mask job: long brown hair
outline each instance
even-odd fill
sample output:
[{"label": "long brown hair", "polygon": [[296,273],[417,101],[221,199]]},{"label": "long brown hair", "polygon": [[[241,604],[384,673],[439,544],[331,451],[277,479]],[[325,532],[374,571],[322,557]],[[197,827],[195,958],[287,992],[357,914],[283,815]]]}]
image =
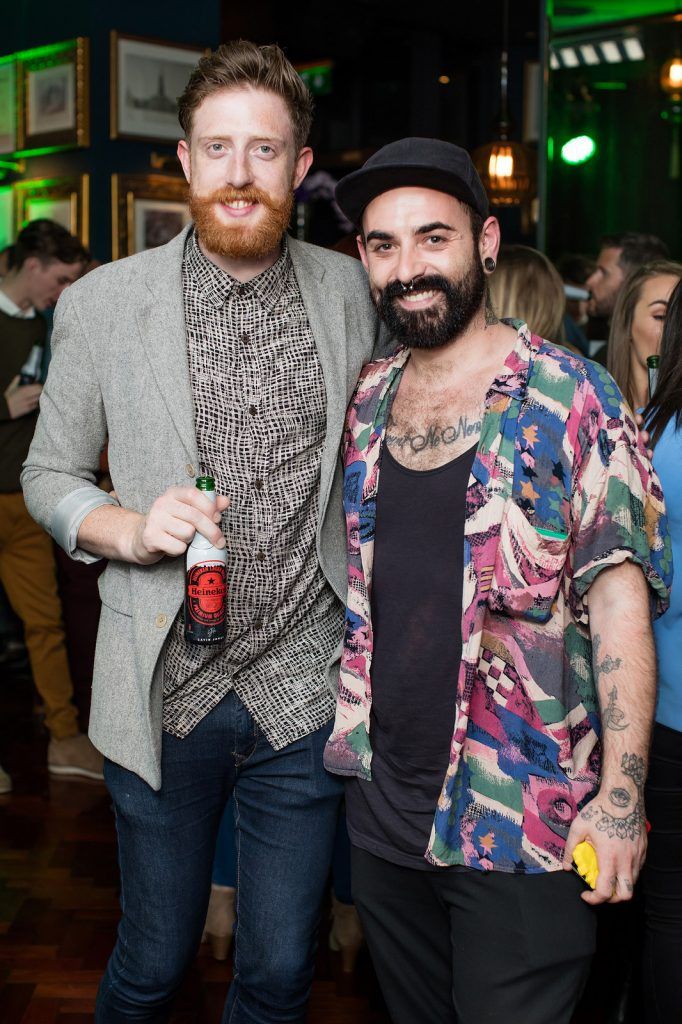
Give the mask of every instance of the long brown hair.
[{"label": "long brown hair", "polygon": [[618,295],[611,322],[607,350],[607,369],[618,385],[630,406],[634,408],[637,401],[633,386],[631,368],[632,326],[635,308],[640,297],[643,284],[651,278],[664,275],[672,275],[682,279],[682,264],[667,260],[657,260],[641,266],[627,277]]},{"label": "long brown hair", "polygon": [[682,279],[672,292],[664,324],[660,348],[660,360],[656,390],[644,413],[647,426],[651,434],[651,445],[656,445],[671,418],[675,416],[675,425],[678,430],[682,422]]},{"label": "long brown hair", "polygon": [[558,273],[547,257],[537,250],[523,245],[508,245],[501,248],[495,273],[488,279],[493,309],[498,317],[510,317],[524,320],[532,332],[548,340],[562,342],[564,336],[562,324],[566,306],[563,283]]}]

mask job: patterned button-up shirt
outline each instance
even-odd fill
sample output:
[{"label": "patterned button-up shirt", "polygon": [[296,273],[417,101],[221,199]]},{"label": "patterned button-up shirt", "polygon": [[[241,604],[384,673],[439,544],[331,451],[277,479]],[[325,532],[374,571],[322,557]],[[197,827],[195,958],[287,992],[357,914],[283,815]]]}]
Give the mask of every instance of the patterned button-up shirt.
[{"label": "patterned button-up shirt", "polygon": [[[426,857],[430,863],[525,873],[560,869],[569,826],[579,809],[596,794],[601,768],[601,720],[592,664],[588,597],[590,585],[602,568],[630,559],[640,566],[649,583],[654,614],[666,608],[671,574],[671,552],[661,488],[638,438],[632,416],[606,370],[530,335],[526,326],[516,321],[517,343],[487,395],[481,435],[466,496],[461,664],[453,669],[455,720],[448,768],[437,805]],[[390,404],[410,352],[401,348],[392,357],[366,366],[350,406],[344,439],[344,497],[349,557],[348,604],[335,727],[324,760],[330,771],[371,780],[371,672],[373,637],[370,604],[376,499],[380,482],[380,458]]]},{"label": "patterned button-up shirt", "polygon": [[205,258],[193,233],[189,236],[182,269],[188,357],[201,473],[215,476],[217,492],[230,496],[231,504],[222,521],[228,552],[227,638],[225,644],[211,649],[184,642],[182,612],[173,624],[164,655],[164,729],[182,738],[233,688],[276,750],[308,734],[332,719],[334,702],[326,681],[326,667],[342,635],[343,608],[323,576],[316,551],[320,466],[326,423],[326,389],[310,327],[286,245],[276,264],[246,284],[240,284]]}]

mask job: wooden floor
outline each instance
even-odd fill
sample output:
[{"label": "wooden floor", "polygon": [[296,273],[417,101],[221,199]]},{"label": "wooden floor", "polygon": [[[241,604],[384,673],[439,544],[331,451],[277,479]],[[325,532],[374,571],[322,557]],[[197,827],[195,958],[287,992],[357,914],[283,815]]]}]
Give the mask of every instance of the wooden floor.
[{"label": "wooden floor", "polygon": [[[115,832],[108,796],[103,784],[57,781],[45,772],[46,734],[35,713],[31,681],[25,672],[9,672],[0,665],[0,761],[13,777],[14,793],[0,797],[0,1024],[82,1024],[91,1021],[98,982],[113,945],[119,915]],[[389,1024],[368,956],[361,956],[354,977],[342,976],[338,959],[326,949],[326,932],[323,927],[310,1013],[310,1024]],[[178,1024],[218,1024],[231,975],[229,964],[218,964],[203,947],[188,975],[171,1019]],[[603,964],[598,964],[574,1024],[611,1024],[625,1020],[638,1024],[638,1017],[615,1016],[605,1009]]]},{"label": "wooden floor", "polygon": [[[85,1024],[91,1020],[98,983],[114,942],[119,915],[117,862],[114,823],[106,788],[99,783],[55,780],[45,770],[47,736],[33,713],[30,679],[23,673],[9,672],[0,667],[0,762],[13,775],[14,793],[0,797],[0,1024]],[[310,1009],[310,1024],[388,1024],[368,957],[362,954],[353,977],[343,976],[338,956],[327,951],[324,927]],[[177,1024],[218,1024],[231,975],[231,964],[215,962],[202,946],[177,1001],[172,1020]]]}]

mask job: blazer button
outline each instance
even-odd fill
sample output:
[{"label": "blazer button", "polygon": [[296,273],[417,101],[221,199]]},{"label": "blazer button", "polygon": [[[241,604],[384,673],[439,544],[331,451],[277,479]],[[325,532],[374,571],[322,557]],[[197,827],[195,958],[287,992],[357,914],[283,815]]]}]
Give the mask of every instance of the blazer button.
[{"label": "blazer button", "polygon": [[194,478],[195,476],[195,470],[193,466],[193,465],[188,463],[185,468],[188,476]]},{"label": "blazer button", "polygon": [[164,628],[167,623],[167,615],[161,613],[156,616],[155,621],[155,625],[159,628]]}]

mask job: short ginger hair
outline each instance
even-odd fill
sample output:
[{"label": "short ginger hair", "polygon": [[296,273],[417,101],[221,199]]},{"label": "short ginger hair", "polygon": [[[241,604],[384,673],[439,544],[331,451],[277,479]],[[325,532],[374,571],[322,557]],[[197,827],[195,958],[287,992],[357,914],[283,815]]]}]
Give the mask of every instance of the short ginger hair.
[{"label": "short ginger hair", "polygon": [[309,90],[279,46],[274,44],[259,46],[247,40],[237,40],[222,45],[216,50],[202,57],[192,73],[183,93],[178,99],[178,117],[186,139],[190,139],[194,113],[204,99],[220,90],[248,86],[269,91],[283,98],[291,117],[294,139],[297,151],[306,145],[310,131],[313,113],[313,100]]}]

